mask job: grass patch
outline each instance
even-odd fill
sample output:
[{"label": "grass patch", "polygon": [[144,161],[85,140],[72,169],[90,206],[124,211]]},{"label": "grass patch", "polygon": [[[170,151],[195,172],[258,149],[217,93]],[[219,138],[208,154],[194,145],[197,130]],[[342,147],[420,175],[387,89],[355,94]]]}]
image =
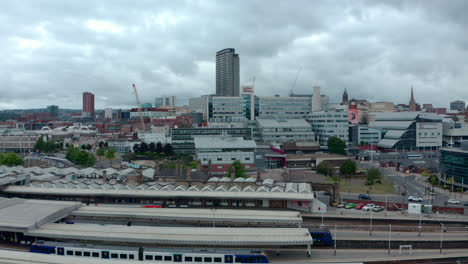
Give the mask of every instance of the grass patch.
[{"label": "grass patch", "polygon": [[[359,178],[354,177],[348,181],[346,178],[343,178],[340,183],[340,192],[361,193],[366,193],[370,190],[370,194],[394,194],[395,192],[392,182],[384,178],[381,179],[381,184],[377,183],[371,186],[366,186],[367,178],[365,177],[357,177]],[[327,183],[335,183],[331,177],[327,177],[326,180]]]}]

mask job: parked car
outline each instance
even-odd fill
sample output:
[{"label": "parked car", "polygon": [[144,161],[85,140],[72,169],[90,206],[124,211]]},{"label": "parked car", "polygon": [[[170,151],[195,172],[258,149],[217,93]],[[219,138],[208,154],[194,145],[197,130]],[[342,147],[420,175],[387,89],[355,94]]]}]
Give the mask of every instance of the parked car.
[{"label": "parked car", "polygon": [[371,203],[372,204],[368,204],[366,205],[361,209],[364,211],[371,211],[375,206],[376,208],[376,205]]},{"label": "parked car", "polygon": [[420,197],[413,195],[408,197],[408,201],[415,202],[423,202],[423,199]]},{"label": "parked car", "polygon": [[464,202],[463,206],[464,204],[464,206],[468,206],[468,202]]},{"label": "parked car", "polygon": [[366,203],[360,203],[356,205],[354,209],[359,210],[361,210],[365,205],[366,207]]},{"label": "parked car", "polygon": [[341,202],[335,207],[340,208],[344,208],[347,204],[347,202]]},{"label": "parked car", "polygon": [[379,212],[384,210],[386,209],[382,206],[376,206],[372,208],[372,211],[377,212]]},{"label": "parked car", "polygon": [[447,204],[460,204],[460,201],[456,199],[448,199]]},{"label": "parked car", "polygon": [[344,208],[347,209],[351,209],[357,206],[356,205],[355,203],[347,203]]},{"label": "parked car", "polygon": [[357,198],[364,200],[371,200],[371,197],[367,194],[359,194],[359,197]]}]

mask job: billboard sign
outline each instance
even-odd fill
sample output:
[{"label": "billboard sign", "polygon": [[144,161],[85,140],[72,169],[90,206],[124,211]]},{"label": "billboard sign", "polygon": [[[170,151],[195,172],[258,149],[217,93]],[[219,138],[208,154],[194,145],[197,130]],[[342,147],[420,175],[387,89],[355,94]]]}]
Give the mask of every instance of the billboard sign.
[{"label": "billboard sign", "polygon": [[348,121],[353,124],[355,124],[359,123],[359,112],[357,108],[350,108],[348,111]]}]

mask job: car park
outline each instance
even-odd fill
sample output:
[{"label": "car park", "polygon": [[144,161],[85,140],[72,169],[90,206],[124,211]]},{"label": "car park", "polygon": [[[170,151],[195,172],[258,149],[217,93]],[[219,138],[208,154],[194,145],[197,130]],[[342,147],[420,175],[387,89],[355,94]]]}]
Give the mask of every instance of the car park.
[{"label": "car park", "polygon": [[379,212],[384,210],[386,209],[382,206],[376,206],[372,208],[372,211],[377,212]]},{"label": "car park", "polygon": [[421,197],[414,195],[408,197],[408,201],[413,202],[423,202],[423,199]]},{"label": "car park", "polygon": [[369,211],[373,209],[375,206],[376,208],[376,205],[371,203],[372,204],[368,204],[366,205],[361,209],[364,211]]},{"label": "car park", "polygon": [[357,205],[354,203],[347,203],[344,208],[347,209],[351,209],[355,207]]},{"label": "car park", "polygon": [[366,203],[360,203],[356,205],[354,209],[359,210],[361,210],[365,205],[366,207]]},{"label": "car park", "polygon": [[347,204],[347,202],[341,202],[335,207],[340,208],[344,208]]},{"label": "car park", "polygon": [[460,204],[460,201],[456,199],[448,199],[447,204]]},{"label": "car park", "polygon": [[364,200],[371,200],[371,197],[367,194],[359,194],[358,198]]}]

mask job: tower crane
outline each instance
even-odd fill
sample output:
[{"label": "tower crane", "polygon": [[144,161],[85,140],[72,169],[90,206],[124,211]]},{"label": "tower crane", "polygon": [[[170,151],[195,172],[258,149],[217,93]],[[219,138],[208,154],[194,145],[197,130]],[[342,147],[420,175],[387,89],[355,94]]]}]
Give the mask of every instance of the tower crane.
[{"label": "tower crane", "polygon": [[134,84],[132,84],[133,89],[135,94],[137,106],[138,111],[139,115],[140,122],[141,128],[142,133],[145,133],[145,126],[143,118],[141,106],[139,98],[137,91],[136,85]]}]

